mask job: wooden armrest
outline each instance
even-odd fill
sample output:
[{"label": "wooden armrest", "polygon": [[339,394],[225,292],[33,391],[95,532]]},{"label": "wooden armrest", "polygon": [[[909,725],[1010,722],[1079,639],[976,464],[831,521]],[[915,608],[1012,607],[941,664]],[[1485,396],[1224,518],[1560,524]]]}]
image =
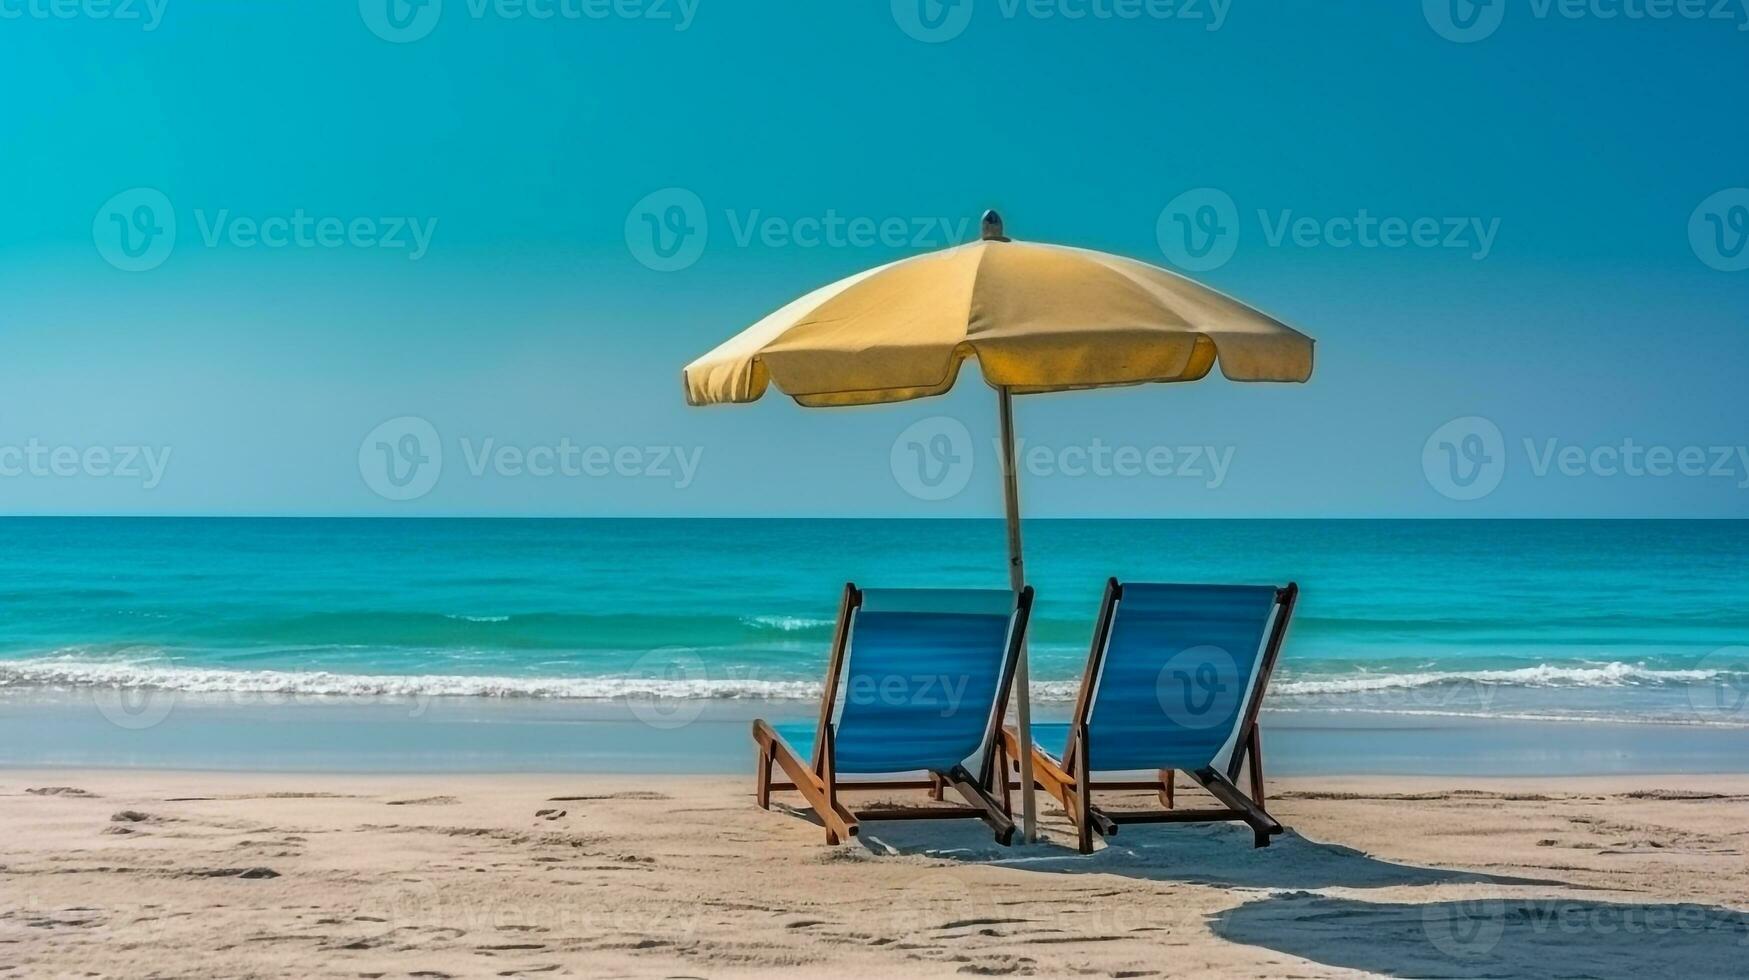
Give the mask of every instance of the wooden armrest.
[{"label": "wooden armrest", "polygon": [[803,762],[792,746],[764,719],[756,719],[752,724],[752,735],[762,751],[768,752],[819,816],[830,832],[840,840],[847,840],[857,834],[857,821],[854,815],[835,798],[835,793],[829,793],[825,780],[807,764]]}]

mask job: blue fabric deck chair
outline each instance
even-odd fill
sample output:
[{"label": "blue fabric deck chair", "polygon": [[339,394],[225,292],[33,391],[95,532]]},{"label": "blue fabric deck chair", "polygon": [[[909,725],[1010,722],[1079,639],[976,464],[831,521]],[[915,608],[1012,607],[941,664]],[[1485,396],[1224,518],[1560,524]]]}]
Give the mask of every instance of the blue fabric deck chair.
[{"label": "blue fabric deck chair", "polygon": [[[757,752],[757,803],[768,810],[772,790],[797,790],[825,827],[828,843],[848,842],[862,820],[976,817],[990,825],[999,843],[1008,844],[1015,830],[1004,778],[1000,804],[991,788],[1007,771],[1000,761],[1000,729],[1032,605],[1032,590],[863,590],[846,584],[809,758],[762,718],[752,723]],[[949,785],[966,801],[964,807],[930,806],[852,810],[841,801],[848,790],[928,789],[938,802]],[[842,781],[844,775],[877,775],[908,778]],[[789,777],[789,782],[772,782],[774,763]]]},{"label": "blue fabric deck chair", "polygon": [[[1195,585],[1121,584],[1114,578],[1107,583],[1081,688],[1068,726],[1034,725],[1033,733],[1048,744],[1054,731],[1064,737],[1061,759],[1032,745],[1034,781],[1062,805],[1076,829],[1081,853],[1091,852],[1093,834],[1112,837],[1122,823],[1242,821],[1253,829],[1255,846],[1262,847],[1284,829],[1265,809],[1258,713],[1297,599],[1299,587]],[[1094,790],[1156,790],[1165,809],[1106,812],[1092,802]],[[1173,790],[1176,771],[1182,771],[1223,806],[1219,809],[1174,810]],[[1004,731],[1005,758],[1018,759],[1018,736],[1012,728]],[[1129,773],[1146,770],[1153,778],[1095,780],[1095,773]],[[1239,789],[1238,781],[1243,764],[1249,763],[1249,793]]]}]

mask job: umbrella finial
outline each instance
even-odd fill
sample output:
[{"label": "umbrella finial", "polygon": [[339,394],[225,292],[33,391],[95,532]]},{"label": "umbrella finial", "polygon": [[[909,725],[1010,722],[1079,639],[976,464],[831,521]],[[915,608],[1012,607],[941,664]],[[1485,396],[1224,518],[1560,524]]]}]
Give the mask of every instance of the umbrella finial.
[{"label": "umbrella finial", "polygon": [[1009,241],[1005,234],[1003,219],[997,211],[990,209],[983,214],[981,225],[981,240],[990,241]]}]

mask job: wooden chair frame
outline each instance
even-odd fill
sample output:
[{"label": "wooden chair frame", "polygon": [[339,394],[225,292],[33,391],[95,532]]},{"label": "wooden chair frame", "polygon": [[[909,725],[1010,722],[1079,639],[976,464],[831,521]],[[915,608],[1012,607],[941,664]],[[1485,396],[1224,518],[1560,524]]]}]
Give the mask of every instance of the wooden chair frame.
[{"label": "wooden chair frame", "polygon": [[[1266,811],[1260,728],[1257,721],[1267,687],[1277,661],[1298,596],[1297,583],[1276,590],[1275,614],[1258,666],[1250,698],[1243,708],[1239,740],[1224,771],[1208,767],[1185,774],[1223,805],[1217,809],[1181,810],[1174,808],[1174,770],[1159,770],[1157,780],[1096,780],[1088,749],[1091,706],[1123,587],[1115,578],[1108,580],[1085,673],[1071,718],[1069,743],[1061,760],[1032,745],[1034,782],[1061,804],[1077,832],[1079,852],[1091,853],[1094,833],[1105,839],[1115,835],[1122,824],[1143,823],[1241,821],[1252,827],[1255,847],[1264,847],[1285,829]],[[1109,812],[1094,804],[1092,797],[1097,790],[1152,790],[1158,792],[1163,808],[1156,810]],[[1004,728],[1002,758],[1016,760],[1021,749],[1015,729]],[[1248,769],[1248,792],[1238,786],[1242,766]]]},{"label": "wooden chair frame", "polygon": [[[1033,588],[1025,587],[1019,595],[996,691],[996,702],[980,746],[981,770],[975,775],[961,765],[917,779],[839,781],[835,768],[836,730],[832,718],[851,633],[852,619],[862,603],[863,593],[852,583],[845,584],[821,703],[812,760],[807,764],[770,724],[761,718],[753,722],[752,733],[756,748],[756,803],[769,810],[771,791],[797,790],[823,824],[829,844],[843,843],[856,836],[862,820],[976,818],[986,821],[1001,845],[1009,845],[1015,832],[1001,732],[1018,658],[1023,646],[1033,600]],[[853,810],[842,802],[840,794],[850,791],[928,790],[931,798],[941,802],[949,785],[966,801],[964,806],[885,807]],[[781,767],[789,781],[773,781],[773,766]],[[992,789],[1000,780],[1002,800],[998,801]]]}]

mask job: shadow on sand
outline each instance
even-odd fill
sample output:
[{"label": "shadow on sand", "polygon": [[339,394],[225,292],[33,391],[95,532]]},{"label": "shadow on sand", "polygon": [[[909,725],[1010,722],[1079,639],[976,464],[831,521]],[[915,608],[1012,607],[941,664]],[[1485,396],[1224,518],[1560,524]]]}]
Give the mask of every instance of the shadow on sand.
[{"label": "shadow on sand", "polygon": [[1228,941],[1265,948],[1329,965],[1391,976],[1427,978],[1519,977],[1642,980],[1654,977],[1741,977],[1749,954],[1749,914],[1719,908],[1692,905],[1616,904],[1562,898],[1500,899],[1419,904],[1386,904],[1301,894],[1286,894],[1251,902],[1220,913],[1211,920],[1212,932]]},{"label": "shadow on sand", "polygon": [[1266,849],[1252,849],[1249,829],[1230,825],[1168,825],[1127,827],[1104,848],[1086,857],[1056,842],[1007,849],[994,844],[975,822],[864,823],[861,846],[877,854],[903,853],[1052,874],[1113,874],[1141,880],[1259,889],[1275,893],[1221,912],[1208,921],[1212,932],[1224,939],[1337,967],[1399,977],[1452,978],[1513,977],[1642,980],[1652,977],[1744,976],[1749,957],[1749,913],[1698,905],[1609,903],[1571,897],[1521,897],[1415,903],[1378,903],[1306,893],[1315,889],[1474,884],[1560,888],[1570,893],[1587,889],[1566,882],[1412,866],[1381,860],[1344,846],[1311,842],[1290,831]]},{"label": "shadow on sand", "polygon": [[1131,825],[1092,855],[1081,855],[1072,848],[1051,842],[1003,849],[972,820],[864,823],[860,843],[874,853],[901,853],[1054,874],[1111,874],[1145,880],[1260,889],[1305,890],[1339,887],[1360,888],[1472,883],[1529,886],[1568,886],[1565,882],[1420,867],[1381,860],[1345,846],[1310,841],[1289,830],[1264,849],[1253,849],[1250,829],[1235,825]]}]

